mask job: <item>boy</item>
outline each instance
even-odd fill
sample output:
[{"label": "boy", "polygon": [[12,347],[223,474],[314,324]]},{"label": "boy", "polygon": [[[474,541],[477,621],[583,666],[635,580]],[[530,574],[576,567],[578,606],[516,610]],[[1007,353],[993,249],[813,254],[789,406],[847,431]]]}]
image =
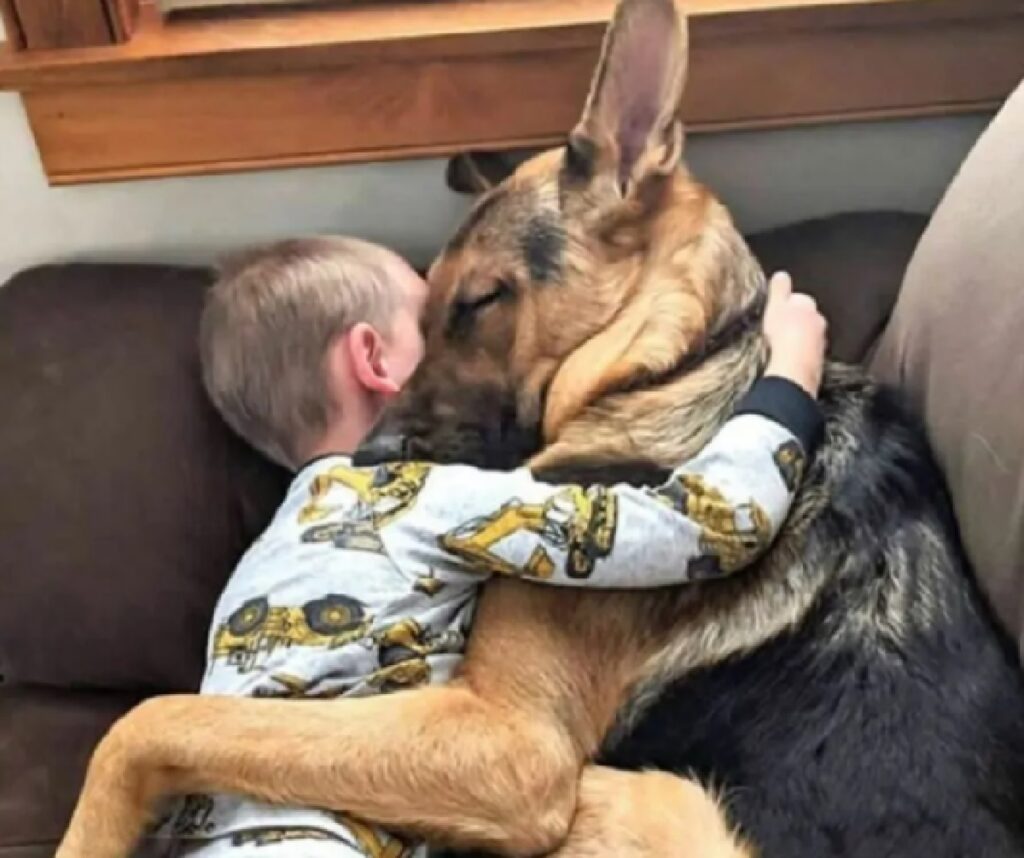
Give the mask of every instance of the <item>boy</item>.
[{"label": "boy", "polygon": [[[764,323],[772,354],[767,373],[707,447],[658,490],[547,485],[536,482],[524,468],[511,473],[403,462],[362,470],[348,459],[423,356],[419,321],[426,285],[400,258],[381,248],[351,239],[325,238],[284,242],[256,252],[225,271],[210,293],[200,332],[204,382],[217,409],[241,436],[297,475],[274,520],[241,561],[218,604],[211,633],[204,693],[297,697],[362,696],[448,680],[461,658],[478,587],[490,573],[514,575],[563,586],[656,587],[727,574],[752,562],[770,544],[783,521],[822,426],[815,402],[824,355],[824,322],[809,299],[789,294],[788,279],[775,279]],[[191,796],[166,820],[158,836],[179,838],[174,855],[228,856],[404,856],[419,850],[382,831],[326,811],[273,807],[239,797]],[[687,517],[679,500],[687,494],[712,514]],[[476,538],[489,526],[504,535],[496,542]]]}]

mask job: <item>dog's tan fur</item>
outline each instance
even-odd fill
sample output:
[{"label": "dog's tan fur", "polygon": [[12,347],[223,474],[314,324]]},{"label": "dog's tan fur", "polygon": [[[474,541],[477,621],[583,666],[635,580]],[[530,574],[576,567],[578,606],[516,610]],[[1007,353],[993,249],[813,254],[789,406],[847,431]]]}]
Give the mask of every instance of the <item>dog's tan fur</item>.
[{"label": "dog's tan fur", "polygon": [[[150,699],[117,723],[97,749],[59,858],[125,858],[162,795],[204,791],[241,793],[280,803],[326,807],[435,841],[524,855],[554,852],[563,858],[603,855],[732,858],[753,854],[729,829],[716,797],[696,784],[662,773],[627,774],[587,764],[614,725],[626,698],[660,679],[753,647],[798,618],[806,606],[783,579],[789,557],[748,584],[740,579],[708,592],[697,585],[673,592],[604,594],[552,590],[505,579],[488,584],[480,604],[462,675],[449,685],[356,700],[303,702],[186,696]],[[672,467],[704,445],[761,366],[764,346],[755,332],[685,374],[664,375],[702,347],[726,315],[758,298],[765,284],[721,204],[676,166],[683,141],[676,113],[685,67],[685,35],[668,0],[623,0],[613,22],[591,94],[571,144],[588,143],[593,177],[583,189],[566,191],[562,149],[536,157],[487,197],[431,270],[426,359],[406,398],[410,410],[429,400],[421,419],[442,423],[458,416],[455,401],[436,394],[442,384],[467,392],[512,391],[520,416],[535,414],[546,445],[531,465],[545,470],[583,459],[601,462],[641,460]],[[659,112],[628,171],[616,130],[629,97],[628,53],[657,32],[663,65],[655,70]],[[520,245],[504,236],[521,233],[522,220],[558,208],[566,244],[558,285],[524,288],[534,277]],[[454,306],[482,298],[496,281],[519,283],[516,302],[497,301],[475,321],[472,336],[455,342],[446,333]]]}]

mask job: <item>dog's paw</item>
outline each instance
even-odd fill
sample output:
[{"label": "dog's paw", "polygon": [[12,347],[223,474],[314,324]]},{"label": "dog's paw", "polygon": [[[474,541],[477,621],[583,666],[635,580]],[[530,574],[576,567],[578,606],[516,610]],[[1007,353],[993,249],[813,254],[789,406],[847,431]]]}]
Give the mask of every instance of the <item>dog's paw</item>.
[{"label": "dog's paw", "polygon": [[95,825],[84,824],[74,820],[57,849],[54,858],[132,858],[137,837],[134,835],[135,825],[123,828],[113,824]]},{"label": "dog's paw", "polygon": [[737,837],[730,828],[723,809],[714,796],[697,783],[661,772],[632,773],[594,766],[585,770],[581,780],[577,813],[567,842],[552,858],[600,858],[611,855],[622,858],[754,858],[754,851]]}]

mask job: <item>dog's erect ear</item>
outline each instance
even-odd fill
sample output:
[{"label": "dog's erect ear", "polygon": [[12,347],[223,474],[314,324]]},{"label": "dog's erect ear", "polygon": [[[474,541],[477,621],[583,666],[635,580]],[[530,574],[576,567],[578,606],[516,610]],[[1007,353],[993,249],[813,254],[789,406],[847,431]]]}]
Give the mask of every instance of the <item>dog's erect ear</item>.
[{"label": "dog's erect ear", "polygon": [[566,156],[567,170],[588,178],[612,170],[624,195],[650,175],[670,173],[678,165],[683,145],[683,132],[678,109],[684,88],[688,58],[688,36],[685,18],[677,11],[673,0],[621,0],[605,35],[603,48],[582,117],[571,135]]},{"label": "dog's erect ear", "polygon": [[455,156],[449,160],[446,172],[446,184],[453,192],[470,195],[479,195],[491,189],[513,173],[517,164],[514,154],[499,152],[466,152]]}]

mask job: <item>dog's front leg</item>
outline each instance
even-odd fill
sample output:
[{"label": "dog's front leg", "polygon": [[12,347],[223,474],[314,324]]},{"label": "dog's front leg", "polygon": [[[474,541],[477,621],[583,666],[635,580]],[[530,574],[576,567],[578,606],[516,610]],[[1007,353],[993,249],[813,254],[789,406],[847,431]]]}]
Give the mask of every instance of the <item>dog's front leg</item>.
[{"label": "dog's front leg", "polygon": [[130,854],[150,817],[153,799],[163,792],[157,783],[159,769],[147,770],[126,756],[127,747],[113,731],[97,747],[90,762],[83,787],[69,827],[54,858],[123,858]]},{"label": "dog's front leg", "polygon": [[94,754],[81,798],[57,858],[125,858],[142,832],[148,811],[162,795],[199,792],[243,794],[279,804],[318,807],[347,813],[437,842],[460,847],[485,847],[515,856],[548,852],[564,840],[575,806],[575,790],[582,760],[562,729],[536,715],[485,702],[465,685],[454,684],[373,698],[333,701],[288,701],[206,696],[163,697],[144,702],[115,725]]}]

